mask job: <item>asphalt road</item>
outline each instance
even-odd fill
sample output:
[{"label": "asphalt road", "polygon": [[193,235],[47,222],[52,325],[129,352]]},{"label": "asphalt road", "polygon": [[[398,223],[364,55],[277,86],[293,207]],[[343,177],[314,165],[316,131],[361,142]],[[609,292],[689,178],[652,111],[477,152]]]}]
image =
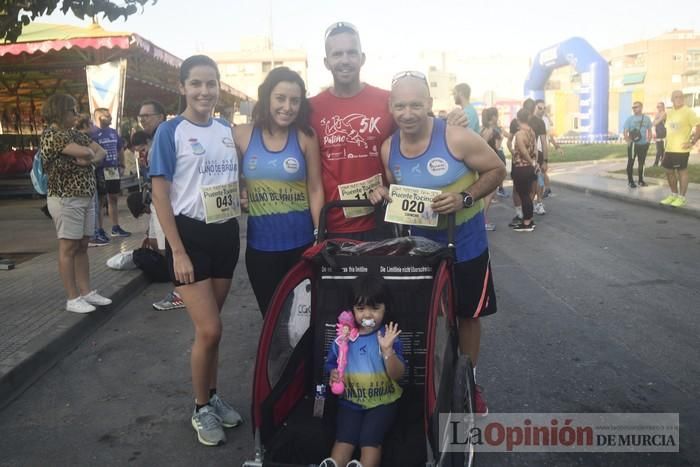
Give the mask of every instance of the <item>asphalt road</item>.
[{"label": "asphalt road", "polygon": [[[539,218],[535,233],[516,233],[505,227],[513,212],[502,203],[493,206],[489,217],[499,228],[489,236],[500,312],[485,320],[477,379],[485,389],[491,412],[671,412],[680,414],[680,454],[631,454],[479,453],[477,466],[557,466],[698,465],[700,454],[700,316],[700,278],[700,221],[674,213],[633,205],[561,189],[547,202],[548,214]],[[144,465],[149,466],[238,465],[253,453],[250,424],[227,431],[230,441],[223,447],[207,448],[198,444],[188,420],[192,404],[189,370],[190,323],[185,311],[156,312],[149,307],[168,290],[168,285],[152,285],[0,414],[0,466]],[[248,415],[252,377],[260,320],[241,259],[224,312],[225,331],[221,349],[220,393]]]}]

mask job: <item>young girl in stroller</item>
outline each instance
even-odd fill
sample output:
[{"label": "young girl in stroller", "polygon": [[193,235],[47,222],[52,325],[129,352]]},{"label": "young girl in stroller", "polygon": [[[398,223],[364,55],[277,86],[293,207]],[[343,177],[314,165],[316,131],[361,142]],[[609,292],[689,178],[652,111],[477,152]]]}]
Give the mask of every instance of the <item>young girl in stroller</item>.
[{"label": "young girl in stroller", "polygon": [[[341,382],[344,386],[338,405],[336,439],[330,457],[321,462],[320,467],[378,467],[381,462],[381,446],[387,431],[394,421],[402,389],[397,382],[403,375],[406,366],[399,337],[401,332],[397,323],[388,320],[388,308],[389,298],[386,284],[381,276],[369,274],[355,279],[352,287],[353,297],[352,315],[348,312],[340,313],[338,329],[339,337],[332,343],[327,356],[325,368],[330,374],[329,385],[339,387]],[[360,447],[360,461],[351,460],[356,447]],[[360,332],[351,332],[354,326]]]}]

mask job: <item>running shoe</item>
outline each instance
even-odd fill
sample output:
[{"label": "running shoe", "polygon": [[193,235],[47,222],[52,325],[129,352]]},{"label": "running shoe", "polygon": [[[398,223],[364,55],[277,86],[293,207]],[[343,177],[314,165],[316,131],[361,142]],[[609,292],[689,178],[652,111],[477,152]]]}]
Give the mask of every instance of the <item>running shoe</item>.
[{"label": "running shoe", "polygon": [[165,298],[152,304],[153,308],[156,310],[162,311],[178,309],[185,308],[185,305],[181,297],[175,291],[171,291],[173,292],[168,293]]},{"label": "running shoe", "polygon": [[551,188],[547,187],[544,191],[543,194],[543,198],[547,198],[551,195],[552,191]]},{"label": "running shoe", "polygon": [[112,227],[111,234],[112,237],[127,237],[131,235],[131,233],[124,230],[118,225],[116,225]]},{"label": "running shoe", "polygon": [[111,304],[112,300],[97,293],[98,291],[94,290],[82,297],[86,302],[92,305],[101,306],[106,306]]},{"label": "running shoe", "polygon": [[678,195],[677,195],[674,193],[672,193],[672,194],[668,196],[660,201],[660,204],[665,205],[672,205],[673,201],[674,202]]},{"label": "running shoe", "polygon": [[536,203],[534,207],[534,213],[538,215],[545,215],[546,213],[543,203]]},{"label": "running shoe", "polygon": [[318,467],[338,467],[337,463],[331,458],[329,457],[321,461],[321,462]]},{"label": "running shoe", "polygon": [[629,188],[635,188],[638,186],[632,181],[631,180],[628,184]]},{"label": "running shoe", "polygon": [[505,198],[509,196],[509,195],[502,186],[497,189],[497,196]]},{"label": "running shoe", "polygon": [[686,205],[687,201],[685,197],[681,195],[678,195],[670,204],[671,206],[676,207],[682,207]]},{"label": "running shoe", "polygon": [[485,230],[488,231],[495,231],[496,229],[496,225],[492,223],[485,223]]},{"label": "running shoe", "polygon": [[521,223],[513,228],[514,231],[525,232],[531,232],[535,230],[535,225],[534,221],[531,221],[530,224],[525,224],[521,222]]},{"label": "running shoe", "polygon": [[638,186],[641,187],[647,187],[648,185],[645,181],[641,180],[638,182]]},{"label": "running shoe", "polygon": [[508,225],[510,227],[514,227],[518,225],[522,222],[522,218],[518,216],[515,216]]},{"label": "running shoe", "polygon": [[91,247],[97,247],[109,245],[110,241],[108,238],[103,237],[96,232],[94,236],[89,239],[88,246]]},{"label": "running shoe", "polygon": [[206,405],[198,411],[194,412],[191,419],[191,423],[197,434],[199,442],[207,446],[216,446],[226,442],[226,437],[222,425],[220,416],[217,415],[213,407],[209,405]]},{"label": "running shoe", "polygon": [[67,300],[66,305],[66,310],[72,312],[82,314],[93,312],[97,309],[82,298],[84,297],[78,297],[74,299]]},{"label": "running shoe", "polygon": [[243,420],[239,413],[231,406],[216,394],[214,394],[210,399],[209,404],[214,410],[216,414],[220,419],[222,426],[228,428],[235,427],[241,424]]},{"label": "running shoe", "polygon": [[475,403],[475,409],[476,415],[483,417],[487,416],[489,411],[486,401],[483,395],[483,389],[480,385],[475,385],[476,390],[474,395]]},{"label": "running shoe", "polygon": [[363,466],[360,462],[360,461],[353,459],[348,464],[347,462],[346,467],[363,467]]}]

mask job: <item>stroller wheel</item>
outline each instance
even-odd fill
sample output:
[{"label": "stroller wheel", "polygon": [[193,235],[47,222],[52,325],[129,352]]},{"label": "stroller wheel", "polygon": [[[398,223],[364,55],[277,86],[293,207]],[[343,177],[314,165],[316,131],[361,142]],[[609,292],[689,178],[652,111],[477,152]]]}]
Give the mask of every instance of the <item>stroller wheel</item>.
[{"label": "stroller wheel", "polygon": [[467,414],[475,414],[475,401],[474,397],[475,391],[475,383],[472,364],[468,356],[464,355],[459,355],[455,370],[455,375],[452,410],[456,412],[463,412]]},{"label": "stroller wheel", "polygon": [[[476,390],[472,364],[467,355],[460,355],[457,361],[455,370],[453,390],[452,409],[453,413],[464,413],[464,421],[470,429],[474,425],[475,403],[474,395]],[[474,464],[474,459],[475,453],[473,444],[469,443],[468,447],[464,453],[454,453],[451,460],[451,467],[472,467]]]}]

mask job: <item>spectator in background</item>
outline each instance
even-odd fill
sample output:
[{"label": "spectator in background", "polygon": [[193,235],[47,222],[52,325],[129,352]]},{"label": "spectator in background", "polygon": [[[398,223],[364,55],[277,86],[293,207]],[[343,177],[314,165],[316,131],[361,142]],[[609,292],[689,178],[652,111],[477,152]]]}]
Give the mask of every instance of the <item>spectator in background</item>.
[{"label": "spectator in background", "polygon": [[530,232],[534,230],[532,192],[534,187],[532,181],[536,178],[536,174],[539,169],[539,165],[537,161],[536,143],[536,137],[534,131],[529,127],[530,116],[529,112],[523,108],[517,113],[518,129],[514,138],[513,149],[512,170],[511,174],[514,186],[514,191],[517,191],[522,204],[522,220],[513,227],[515,231]]},{"label": "spectator in background", "polygon": [[656,155],[653,166],[656,168],[663,159],[665,151],[665,140],[667,132],[665,127],[666,119],[666,110],[664,102],[659,102],[656,107],[657,111],[653,123],[655,135]]},{"label": "spectator in background", "polygon": [[[146,142],[146,152],[145,161],[140,160],[141,166],[150,167],[151,147],[154,135],[159,125],[165,121],[166,117],[166,112],[164,106],[158,101],[150,99],[143,102],[141,105],[138,116],[139,123],[147,137]],[[165,257],[165,236],[156,212],[155,206],[151,203],[149,213],[149,224],[146,242],[151,248],[156,250]],[[181,309],[185,308],[184,302],[179,294],[174,289],[162,299],[153,303],[152,307],[157,310],[162,311]],[[132,140],[133,144],[140,143],[141,136],[136,132]],[[150,191],[150,181],[147,181],[146,185]],[[145,171],[143,177],[148,179],[148,175]]]},{"label": "spectator in background", "polygon": [[[545,111],[542,117],[546,130],[548,143],[557,151],[563,156],[563,151],[561,147],[554,137],[554,125],[548,113],[549,111],[545,106]],[[549,197],[551,193],[550,179],[546,169],[543,174],[544,180],[544,187],[543,198]],[[546,163],[548,168],[548,160]]]},{"label": "spectator in background", "polygon": [[543,119],[545,111],[545,102],[541,98],[535,101],[534,110],[528,123],[530,128],[534,131],[536,138],[537,160],[539,168],[535,182],[536,201],[534,205],[534,210],[535,214],[542,215],[546,214],[543,201],[544,197],[545,181],[548,163],[547,129]]},{"label": "spectator in background", "polygon": [[89,114],[79,114],[75,127],[75,129],[85,134],[90,135],[96,130],[96,127],[93,125],[92,120]]},{"label": "spectator in background", "polygon": [[[503,130],[499,127],[498,120],[498,110],[493,106],[482,111],[482,123],[481,136],[494,151],[506,167],[505,155],[502,150]],[[494,193],[489,193],[484,199],[484,215],[487,220],[485,227],[487,231],[494,231],[496,228],[495,223],[488,223],[488,212]],[[502,182],[497,191],[503,191]]]},{"label": "spectator in background", "polygon": [[480,133],[480,127],[478,115],[474,107],[470,102],[471,89],[469,85],[465,83],[459,83],[454,89],[454,94],[455,104],[461,106],[468,120],[467,124],[469,128],[477,133]]},{"label": "spectator in background", "polygon": [[94,165],[100,162],[107,153],[86,135],[74,129],[78,115],[77,102],[73,97],[63,94],[55,94],[47,100],[42,109],[43,118],[49,126],[41,136],[40,145],[43,166],[48,178],[48,208],[55,223],[59,245],[58,265],[61,278],[67,295],[66,310],[77,313],[88,313],[96,310],[95,305],[102,306],[111,304],[111,300],[90,289],[88,256],[87,251],[89,236],[94,232],[95,208],[93,200],[95,189]]},{"label": "spectator in background", "polygon": [[[521,224],[523,217],[522,203],[517,190],[513,189],[512,194],[513,203],[515,211],[515,215],[509,224],[509,227],[515,227]],[[520,127],[519,121],[517,116],[510,122],[509,131],[509,135],[507,141],[507,146],[511,154],[514,155],[514,138]],[[529,98],[523,101],[522,107],[531,117],[535,108],[535,101]],[[533,194],[536,188],[535,185],[537,183],[536,179],[533,183]],[[528,122],[528,128],[529,126],[529,120]]]},{"label": "spectator in background", "polygon": [[[147,178],[148,160],[148,145],[149,137],[147,133],[141,129],[132,134],[128,147],[132,159],[131,163],[134,167],[133,172],[137,174],[142,179]],[[125,151],[125,160],[127,155]],[[136,169],[138,166],[138,172]]]},{"label": "spectator in background", "polygon": [[112,224],[111,237],[127,237],[132,234],[120,228],[118,214],[118,200],[121,190],[121,173],[124,168],[122,140],[114,129],[110,127],[112,121],[112,117],[109,110],[105,108],[99,108],[94,111],[95,123],[97,127],[92,135],[93,140],[106,150],[107,155],[101,166],[96,169],[97,190],[98,194],[98,206],[96,228],[91,244],[98,246],[110,242],[103,228],[101,209],[106,195],[109,216]]},{"label": "spectator in background", "polygon": [[631,189],[637,187],[633,179],[633,169],[635,157],[638,160],[638,184],[641,188],[647,186],[643,178],[645,159],[647,155],[652,134],[651,130],[652,126],[651,119],[647,116],[642,114],[642,102],[636,101],[632,105],[633,114],[625,120],[624,129],[624,138],[627,143],[627,151],[628,159],[627,168],[628,184]]},{"label": "spectator in background", "polygon": [[688,162],[691,148],[695,145],[700,138],[700,120],[693,110],[685,105],[683,93],[679,90],[675,90],[672,94],[673,108],[668,111],[666,120],[667,130],[666,150],[662,165],[666,169],[667,179],[671,192],[669,196],[664,199],[659,203],[676,207],[685,206],[687,202],[685,197],[688,186]]}]

